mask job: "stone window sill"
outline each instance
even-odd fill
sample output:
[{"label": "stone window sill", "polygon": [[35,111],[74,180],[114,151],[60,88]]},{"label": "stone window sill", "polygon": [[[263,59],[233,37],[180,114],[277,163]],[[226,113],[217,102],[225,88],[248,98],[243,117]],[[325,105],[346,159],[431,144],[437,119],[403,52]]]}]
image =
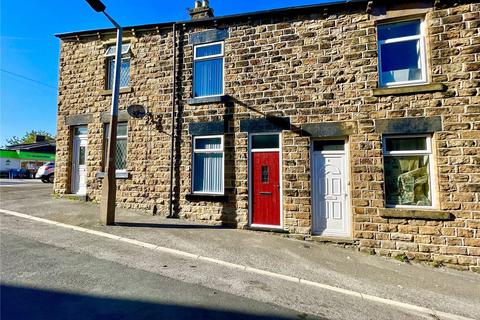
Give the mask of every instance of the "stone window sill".
[{"label": "stone window sill", "polygon": [[[130,178],[130,174],[128,172],[124,171],[117,171],[115,175],[115,178],[118,179],[128,179]],[[95,177],[97,178],[95,179],[102,179],[106,176],[105,172],[97,172]]]},{"label": "stone window sill", "polygon": [[[123,87],[125,88],[120,88],[119,92],[120,94],[129,93],[133,92],[133,88],[131,87]],[[113,95],[112,94],[112,90],[110,89],[104,89],[106,90],[102,90],[100,94],[103,96]]]},{"label": "stone window sill", "polygon": [[421,93],[438,92],[445,91],[447,87],[442,83],[435,83],[431,84],[427,84],[399,87],[393,87],[379,88],[373,89],[373,96],[378,96],[401,95],[414,94]]},{"label": "stone window sill", "polygon": [[199,105],[213,103],[221,103],[229,101],[228,96],[224,95],[220,95],[222,96],[202,97],[192,98],[187,100],[187,104],[192,105]]},{"label": "stone window sill", "polygon": [[228,197],[227,195],[207,194],[195,194],[191,193],[186,195],[186,199],[191,202],[198,201],[220,202],[226,202],[228,201]]},{"label": "stone window sill", "polygon": [[413,219],[432,220],[451,220],[454,216],[449,212],[438,210],[415,209],[397,208],[380,208],[379,213],[380,217],[385,218]]}]

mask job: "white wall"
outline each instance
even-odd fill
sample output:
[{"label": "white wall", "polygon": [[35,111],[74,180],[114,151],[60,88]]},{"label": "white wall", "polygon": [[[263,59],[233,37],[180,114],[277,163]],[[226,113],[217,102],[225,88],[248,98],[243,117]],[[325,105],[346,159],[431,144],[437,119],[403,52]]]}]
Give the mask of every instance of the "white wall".
[{"label": "white wall", "polygon": [[0,170],[4,170],[17,169],[21,168],[21,163],[20,159],[6,158],[0,158]]}]

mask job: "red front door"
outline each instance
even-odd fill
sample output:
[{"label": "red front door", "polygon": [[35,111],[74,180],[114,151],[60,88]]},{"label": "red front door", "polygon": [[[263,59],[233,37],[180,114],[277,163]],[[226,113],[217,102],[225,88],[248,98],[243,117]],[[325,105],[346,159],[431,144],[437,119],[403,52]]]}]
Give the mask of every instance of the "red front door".
[{"label": "red front door", "polygon": [[252,204],[252,224],[276,226],[280,226],[280,193],[279,170],[279,151],[275,151],[271,152],[252,152],[252,171],[253,175],[252,180],[252,193],[253,197]]}]

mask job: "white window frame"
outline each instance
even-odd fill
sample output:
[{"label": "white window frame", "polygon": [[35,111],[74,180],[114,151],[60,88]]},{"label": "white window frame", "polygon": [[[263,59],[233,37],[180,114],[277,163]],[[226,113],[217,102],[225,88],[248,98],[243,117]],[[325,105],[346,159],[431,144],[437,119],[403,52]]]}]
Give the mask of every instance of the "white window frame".
[{"label": "white window frame", "polygon": [[[434,171],[433,157],[432,146],[432,135],[428,134],[414,134],[410,135],[387,135],[382,137],[382,145],[383,157],[402,156],[428,156],[429,166],[429,197],[431,201],[431,206],[402,205],[398,205],[388,204],[386,198],[386,190],[385,193],[385,206],[388,208],[429,209],[434,209],[437,205],[436,196],[435,198],[436,190],[436,181]],[[391,139],[396,139],[399,138],[426,138],[426,150],[416,150],[394,151],[386,151],[386,140]],[[385,178],[385,172],[384,174],[384,180]]]},{"label": "white window frame", "polygon": [[[379,83],[380,87],[392,87],[414,85],[427,83],[427,73],[426,52],[425,37],[426,31],[425,22],[424,18],[420,17],[415,18],[388,22],[389,23],[382,23],[377,25],[377,39],[378,39],[378,27],[397,23],[419,20],[420,22],[420,34],[418,35],[394,38],[384,40],[377,40],[378,47],[378,65]],[[420,63],[422,71],[422,78],[418,80],[403,81],[393,82],[383,82],[382,59],[381,48],[383,44],[389,44],[410,41],[412,40],[419,40],[420,50]]]},{"label": "white window frame", "polygon": [[[126,155],[125,153],[126,158],[125,162],[127,167],[128,159],[128,122],[126,121],[120,121],[122,122],[117,122],[117,136],[116,140],[126,140],[127,142]],[[107,158],[108,146],[108,140],[110,139],[109,134],[109,127],[110,123],[105,123],[104,128],[104,133],[105,137],[104,142],[104,160],[105,162]],[[118,135],[118,124],[122,124],[125,123],[126,127],[126,135]],[[116,173],[127,173],[127,169],[126,167],[123,169],[117,169],[116,167]],[[106,163],[104,163],[104,170],[106,166]]]},{"label": "white window frame", "polygon": [[[109,85],[112,79],[111,80],[110,73],[111,75],[110,68],[110,61],[115,60],[116,50],[111,50],[113,52],[109,53],[110,49],[112,48],[116,48],[116,45],[111,45],[107,47],[105,54],[107,65],[107,76],[106,89],[109,90],[113,90],[113,87],[110,87]],[[126,60],[130,60],[131,58],[130,52],[131,46],[132,45],[128,43],[122,45],[121,60],[122,62]],[[128,88],[130,85],[130,81],[129,79],[129,84],[126,86],[121,86],[120,84],[120,88]],[[130,66],[129,68],[129,73],[130,71]]]},{"label": "white window frame", "polygon": [[[194,136],[192,142],[193,143],[192,148],[192,166],[191,164],[192,169],[191,188],[192,194],[215,195],[224,195],[225,185],[225,163],[224,140],[224,135],[203,135],[201,136]],[[221,154],[222,156],[221,188],[221,192],[212,192],[196,191],[194,190],[195,168],[195,153],[210,153]],[[199,139],[208,139],[211,138],[220,138],[221,143],[221,147],[217,149],[196,149],[196,141]]]},{"label": "white window frame", "polygon": [[[225,88],[225,68],[224,45],[224,41],[215,42],[203,44],[195,45],[193,49],[194,51],[193,74],[192,85],[192,91],[193,98],[203,98],[223,96]],[[195,96],[195,62],[198,61],[214,59],[221,58],[222,58],[222,89],[220,94],[205,96]],[[219,54],[212,55],[201,57],[197,57],[197,49],[200,48],[219,44],[221,45],[221,53]]]}]

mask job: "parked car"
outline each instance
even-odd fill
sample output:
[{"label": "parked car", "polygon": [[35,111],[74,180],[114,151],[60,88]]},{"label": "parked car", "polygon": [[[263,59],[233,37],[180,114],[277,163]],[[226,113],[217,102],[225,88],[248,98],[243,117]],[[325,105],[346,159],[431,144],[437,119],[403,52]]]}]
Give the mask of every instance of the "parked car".
[{"label": "parked car", "polygon": [[54,173],[55,163],[52,162],[45,164],[39,168],[34,178],[41,179],[42,182],[47,183],[53,183],[54,181]]},{"label": "parked car", "polygon": [[29,173],[28,169],[22,168],[18,169],[10,169],[8,172],[8,178],[13,179],[28,179],[32,177],[30,171]]}]

